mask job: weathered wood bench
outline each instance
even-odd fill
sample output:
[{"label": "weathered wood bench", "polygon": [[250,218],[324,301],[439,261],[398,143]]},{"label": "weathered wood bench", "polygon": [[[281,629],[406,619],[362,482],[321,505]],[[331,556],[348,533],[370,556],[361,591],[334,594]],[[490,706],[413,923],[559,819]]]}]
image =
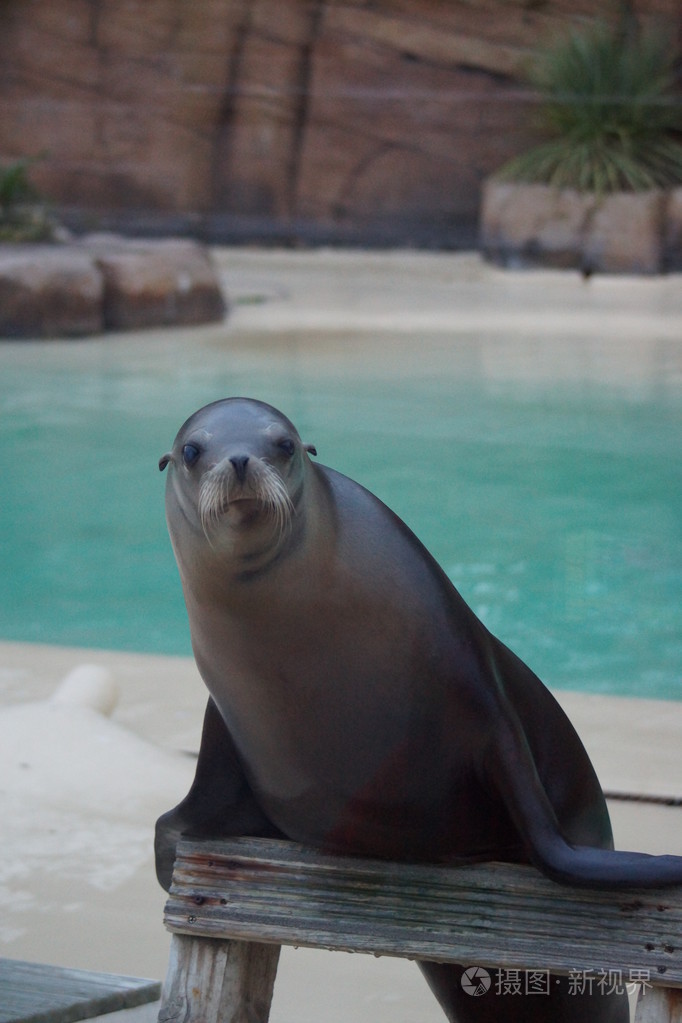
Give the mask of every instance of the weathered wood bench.
[{"label": "weathered wood bench", "polygon": [[72,1023],[116,1011],[130,1009],[156,1001],[159,997],[161,985],[156,981],[139,978],[66,968],[5,958],[0,958],[0,1023]]},{"label": "weathered wood bench", "polygon": [[164,919],[172,935],[170,961],[158,1020],[164,1023],[267,1023],[280,948],[284,944],[476,965],[494,975],[511,976],[516,970],[537,980],[552,974],[574,977],[581,983],[602,981],[643,982],[636,1023],[682,1023],[682,888],[620,892],[571,889],[551,883],[531,867],[492,863],[458,867],[420,866],[328,856],[285,841],[236,839],[217,842],[182,842],[179,848]]}]

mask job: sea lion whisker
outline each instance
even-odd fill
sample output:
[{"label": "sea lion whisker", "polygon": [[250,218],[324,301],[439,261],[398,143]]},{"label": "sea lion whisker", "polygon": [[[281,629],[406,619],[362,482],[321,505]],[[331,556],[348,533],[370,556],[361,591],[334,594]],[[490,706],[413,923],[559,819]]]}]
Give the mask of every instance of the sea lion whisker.
[{"label": "sea lion whisker", "polygon": [[268,513],[272,515],[277,533],[280,538],[284,537],[290,529],[295,508],[284,481],[276,469],[263,459],[260,466],[257,489],[259,498],[267,508]]},{"label": "sea lion whisker", "polygon": [[210,542],[210,532],[217,527],[222,510],[229,502],[229,481],[225,473],[217,473],[209,470],[201,479],[198,507],[199,516],[204,533]]},{"label": "sea lion whisker", "polygon": [[[267,515],[272,518],[278,538],[283,538],[290,529],[294,508],[285,483],[277,470],[265,461],[253,463],[248,480],[250,489],[245,496],[251,497],[262,505]],[[210,544],[210,534],[218,527],[221,515],[234,497],[230,470],[215,468],[206,472],[201,479],[198,506],[199,516],[203,531]]]}]

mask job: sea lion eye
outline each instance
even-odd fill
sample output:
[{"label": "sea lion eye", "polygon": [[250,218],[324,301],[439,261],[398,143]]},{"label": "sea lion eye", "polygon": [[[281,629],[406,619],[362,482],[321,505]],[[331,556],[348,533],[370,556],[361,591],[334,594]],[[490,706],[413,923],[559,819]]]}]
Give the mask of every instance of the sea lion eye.
[{"label": "sea lion eye", "polygon": [[278,446],[283,453],[288,457],[292,457],[295,451],[295,445],[291,440],[287,438],[279,442]]},{"label": "sea lion eye", "polygon": [[192,467],[198,459],[200,455],[200,449],[195,444],[189,443],[184,445],[182,451],[183,461],[187,467]]}]

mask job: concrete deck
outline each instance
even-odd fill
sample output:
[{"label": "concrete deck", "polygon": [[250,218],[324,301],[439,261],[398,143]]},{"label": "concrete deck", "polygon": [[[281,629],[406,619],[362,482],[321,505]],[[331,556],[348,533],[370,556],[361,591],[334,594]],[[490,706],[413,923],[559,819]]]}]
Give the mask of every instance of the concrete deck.
[{"label": "concrete deck", "polygon": [[[0,808],[5,825],[0,866],[0,955],[81,968],[160,978],[165,974],[168,940],[161,923],[163,896],[153,877],[151,846],[153,820],[183,796],[191,779],[205,700],[205,691],[191,660],[3,643],[0,652]],[[440,331],[456,324],[512,338],[503,355],[511,366],[518,352],[526,372],[540,372],[524,347],[527,331],[579,341],[585,329],[602,331],[610,357],[595,372],[636,375],[641,353],[662,339],[682,352],[682,289],[680,279],[581,278],[568,273],[508,273],[483,265],[476,256],[415,253],[264,252],[239,249],[216,253],[233,305],[229,329],[258,333],[293,330],[374,331]],[[442,1016],[416,969],[406,962],[299,950],[284,950],[275,993],[271,1023],[335,1023],[352,1019],[360,1023],[442,1023]],[[606,790],[653,798],[682,797],[682,703],[618,699],[566,693],[558,695],[584,740]],[[657,802],[612,801],[611,805],[618,847],[682,854],[682,809]],[[108,668],[121,696],[111,719],[86,708],[58,708],[48,700],[69,670],[87,662]],[[157,1018],[154,1005],[106,1016],[108,1023],[140,1023]],[[570,372],[569,360],[558,354],[556,372]]]}]

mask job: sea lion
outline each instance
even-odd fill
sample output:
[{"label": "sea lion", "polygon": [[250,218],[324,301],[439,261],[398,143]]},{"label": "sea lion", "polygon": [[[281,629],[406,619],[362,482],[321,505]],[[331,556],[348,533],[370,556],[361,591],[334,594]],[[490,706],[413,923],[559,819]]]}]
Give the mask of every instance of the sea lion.
[{"label": "sea lion", "polygon": [[[314,452],[284,415],[264,402],[232,397],[206,406],[188,419],[158,466],[169,469],[166,491],[167,522],[183,586],[196,662],[210,693],[195,781],[186,799],[157,822],[157,871],[162,884],[168,887],[178,835],[278,835],[336,853],[427,862],[530,861],[556,882],[586,886],[655,886],[682,882],[682,858],[614,851],[607,809],[596,775],[577,734],[554,698],[528,667],[484,627],[422,544],[393,512],[359,484],[309,458]],[[564,984],[546,998],[473,998],[462,991],[459,968],[421,962],[422,969],[450,1020],[627,1021],[627,996],[572,996]]]}]

